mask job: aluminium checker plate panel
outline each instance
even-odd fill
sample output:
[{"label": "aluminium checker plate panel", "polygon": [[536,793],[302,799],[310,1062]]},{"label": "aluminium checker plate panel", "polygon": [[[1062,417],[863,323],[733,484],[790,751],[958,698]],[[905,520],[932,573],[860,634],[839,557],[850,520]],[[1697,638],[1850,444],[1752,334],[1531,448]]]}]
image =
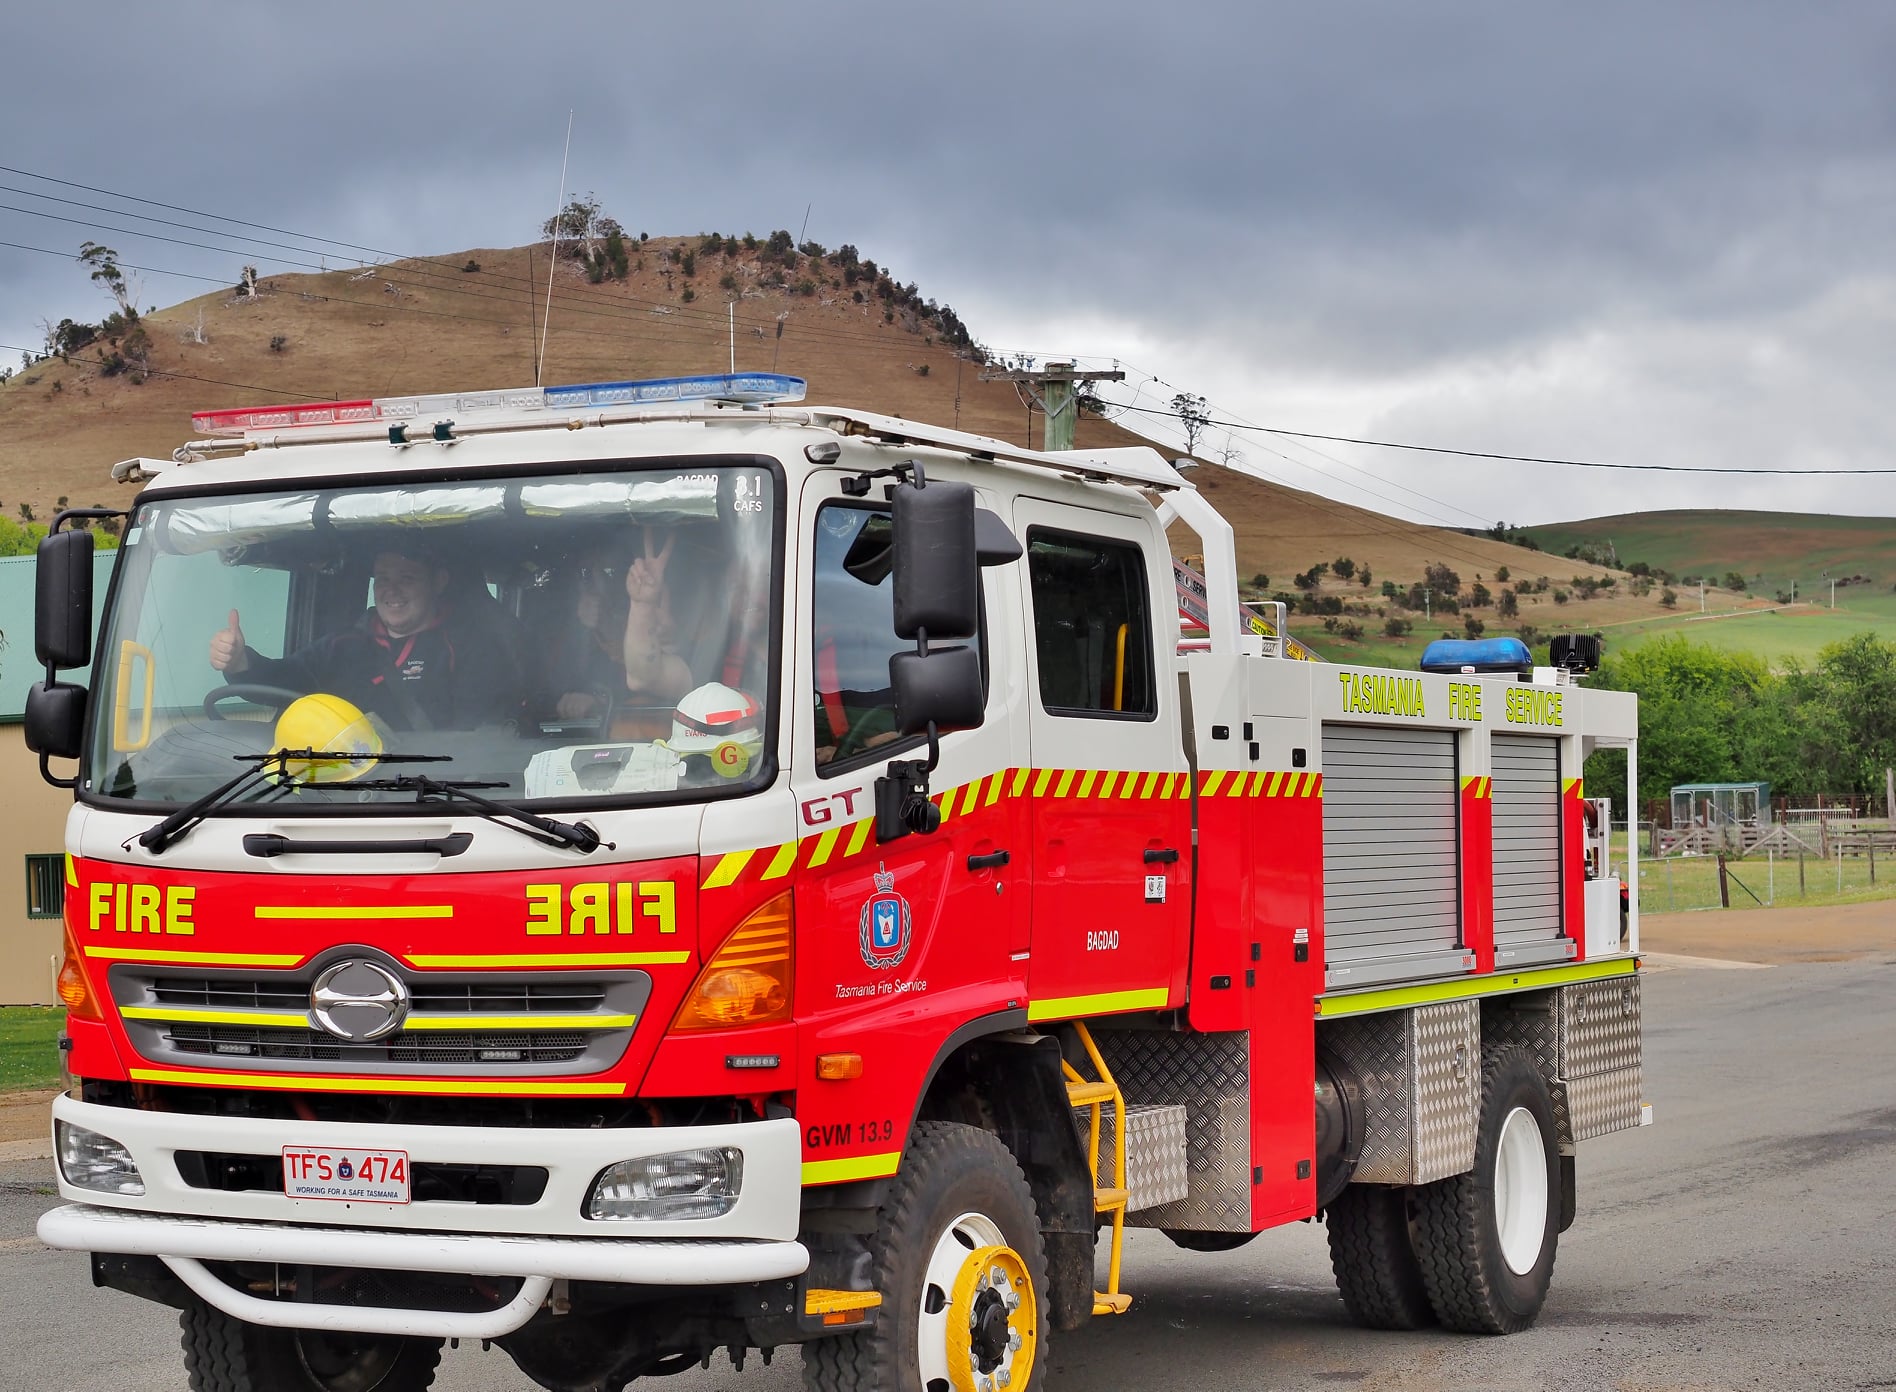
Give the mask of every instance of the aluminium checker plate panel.
[{"label": "aluminium checker plate panel", "polygon": [[1363,1148],[1353,1178],[1355,1182],[1395,1185],[1423,1184],[1468,1170],[1474,1162],[1479,1100],[1480,1002],[1466,999],[1324,1022],[1319,1043],[1356,1076],[1365,1113]]},{"label": "aluminium checker plate panel", "polygon": [[1489,1001],[1483,1022],[1483,1039],[1489,1049],[1511,1043],[1529,1049],[1548,1084],[1554,1100],[1557,1139],[1562,1146],[1640,1125],[1643,1090],[1640,984],[1635,976],[1569,985],[1544,992]]},{"label": "aluminium checker plate panel", "polygon": [[1562,987],[1555,994],[1558,1072],[1565,1091],[1569,1123],[1575,1142],[1640,1125],[1643,1090],[1641,990],[1638,975]]},{"label": "aluminium checker plate panel", "polygon": [[[1126,1187],[1128,1191],[1128,1214],[1183,1200],[1189,1197],[1188,1140],[1188,1108],[1180,1105],[1127,1104]],[[1111,1103],[1101,1106],[1101,1184],[1115,1184],[1117,1119]],[[1090,1126],[1091,1107],[1075,1108],[1075,1121],[1084,1136]]]},{"label": "aluminium checker plate panel", "polygon": [[1129,1213],[1130,1226],[1228,1232],[1252,1232],[1249,1043],[1248,1031],[1205,1033],[1099,1027],[1093,1037],[1135,1117],[1140,1106],[1185,1108],[1186,1196]]}]

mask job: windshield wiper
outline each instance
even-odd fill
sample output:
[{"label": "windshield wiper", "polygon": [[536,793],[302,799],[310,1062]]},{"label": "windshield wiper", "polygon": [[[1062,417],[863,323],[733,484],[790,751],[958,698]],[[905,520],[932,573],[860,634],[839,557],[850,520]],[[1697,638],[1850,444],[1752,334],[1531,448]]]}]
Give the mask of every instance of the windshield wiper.
[{"label": "windshield wiper", "polygon": [[485,819],[546,844],[573,849],[589,855],[604,843],[595,829],[583,823],[569,823],[538,815],[477,794],[471,788],[508,786],[501,782],[443,781],[417,774],[357,783],[356,787],[381,791],[415,791],[417,803],[462,801]]},{"label": "windshield wiper", "polygon": [[[288,761],[335,760],[334,752],[286,748],[263,754],[233,755],[233,759],[253,765],[235,777],[173,813],[134,838],[152,854],[159,855],[220,809],[238,800],[272,777],[278,781],[280,791],[308,785],[288,772]],[[352,762],[399,763],[443,762],[453,758],[448,755],[364,754],[349,755]]]}]

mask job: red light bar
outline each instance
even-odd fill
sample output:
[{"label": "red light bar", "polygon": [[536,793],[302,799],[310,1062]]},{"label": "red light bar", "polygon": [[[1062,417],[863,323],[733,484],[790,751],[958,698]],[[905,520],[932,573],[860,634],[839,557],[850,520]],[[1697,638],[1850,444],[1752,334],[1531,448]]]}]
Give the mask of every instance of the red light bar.
[{"label": "red light bar", "polygon": [[237,435],[248,431],[331,424],[372,422],[379,417],[374,400],[347,401],[205,411],[192,413],[192,428],[199,433],[217,435]]}]

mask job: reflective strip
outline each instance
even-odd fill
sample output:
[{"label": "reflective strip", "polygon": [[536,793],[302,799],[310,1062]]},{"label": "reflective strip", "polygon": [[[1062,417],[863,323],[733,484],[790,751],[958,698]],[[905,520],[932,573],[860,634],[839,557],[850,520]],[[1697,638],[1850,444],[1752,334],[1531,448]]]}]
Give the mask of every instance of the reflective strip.
[{"label": "reflective strip", "polygon": [[133,1081],[278,1090],[465,1095],[614,1096],[624,1095],[629,1085],[622,1082],[542,1082],[501,1078],[438,1080],[381,1077],[357,1078],[299,1075],[294,1076],[142,1069],[128,1070]]},{"label": "reflective strip", "polygon": [[760,878],[767,880],[781,878],[786,875],[795,864],[798,850],[798,842],[790,842],[778,846],[772,859]]},{"label": "reflective strip", "polygon": [[805,1314],[811,1316],[877,1308],[883,1304],[883,1296],[877,1292],[811,1288],[806,1291]]},{"label": "reflective strip", "polygon": [[884,1177],[895,1174],[899,1166],[901,1155],[900,1151],[868,1156],[804,1162],[801,1169],[801,1181],[805,1185]]},{"label": "reflective strip", "polygon": [[829,860],[842,828],[832,828],[818,835],[807,864],[808,868],[818,868]]},{"label": "reflective strip", "polygon": [[421,905],[415,906],[259,906],[253,912],[257,920],[331,920],[344,921],[446,919],[454,917],[453,905]]},{"label": "reflective strip", "polygon": [[1144,989],[1049,999],[1031,1002],[1028,1007],[1029,1021],[1035,1021],[1164,1008],[1170,998],[1167,988]]},{"label": "reflective strip", "polygon": [[301,954],[251,954],[149,950],[138,948],[124,949],[88,946],[83,950],[88,957],[112,960],[128,960],[153,963],[173,963],[234,966],[291,967],[300,965],[307,958]]},{"label": "reflective strip", "polygon": [[404,1030],[445,1031],[480,1029],[515,1030],[554,1029],[562,1030],[632,1028],[639,1017],[635,1014],[530,1014],[409,1015],[400,1027]]},{"label": "reflective strip", "polygon": [[720,888],[733,883],[746,867],[755,853],[754,848],[728,853],[720,857],[712,872],[703,883],[703,888]]},{"label": "reflective strip", "polygon": [[75,857],[70,853],[66,853],[64,859],[65,881],[68,887],[78,887],[76,872]]},{"label": "reflective strip", "polygon": [[286,1014],[237,1010],[172,1008],[164,1007],[121,1006],[118,1013],[126,1019],[265,1027],[309,1028],[311,1023],[307,1014]]},{"label": "reflective strip", "polygon": [[1320,997],[1317,1002],[1317,1016],[1326,1018],[1479,997],[1564,984],[1633,975],[1639,966],[1636,959],[1627,958],[1540,969],[1376,991]]},{"label": "reflective strip", "polygon": [[1060,770],[1058,780],[1054,792],[1054,797],[1068,797],[1077,775],[1077,770]]},{"label": "reflective strip", "polygon": [[1212,797],[1217,795],[1227,775],[1227,771],[1221,770],[1208,771],[1204,776],[1200,791],[1203,796]]},{"label": "reflective strip", "polygon": [[682,964],[691,960],[691,953],[687,951],[632,953],[554,953],[483,955],[405,955],[403,961],[418,968],[456,969],[562,967],[602,967]]},{"label": "reflective strip", "polygon": [[1075,796],[1082,798],[1089,796],[1098,777],[1098,770],[1089,769],[1082,772]]},{"label": "reflective strip", "polygon": [[873,826],[873,819],[865,819],[855,824],[845,854],[850,857],[858,854],[865,846]]},{"label": "reflective strip", "polygon": [[966,787],[961,803],[960,812],[964,816],[973,811],[979,803],[981,793],[984,780],[978,779]]},{"label": "reflective strip", "polygon": [[1468,775],[1462,778],[1461,783],[1463,793],[1476,799],[1485,799],[1491,795],[1492,785],[1492,777]]}]

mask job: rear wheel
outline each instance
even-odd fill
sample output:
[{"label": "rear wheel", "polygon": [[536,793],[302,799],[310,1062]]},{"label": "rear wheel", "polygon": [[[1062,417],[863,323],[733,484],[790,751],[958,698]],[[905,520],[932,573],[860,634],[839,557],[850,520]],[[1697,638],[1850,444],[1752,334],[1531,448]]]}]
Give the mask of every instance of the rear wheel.
[{"label": "rear wheel", "polygon": [[1561,1178],[1552,1101],[1545,1081],[1529,1052],[1511,1047],[1491,1055],[1484,1069],[1482,1105],[1474,1169],[1418,1189],[1416,1204],[1417,1251],[1431,1303],[1443,1325],[1454,1330],[1495,1334],[1519,1332],[1531,1325],[1546,1299],[1556,1254],[1560,1214]]},{"label": "rear wheel", "polygon": [[180,1315],[184,1359],[192,1392],[421,1392],[432,1384],[441,1353],[440,1340],[268,1328],[239,1321],[196,1299]]},{"label": "rear wheel", "polygon": [[873,1280],[884,1298],[874,1327],[853,1335],[823,1339],[803,1346],[804,1380],[808,1392],[876,1392],[894,1388],[942,1392],[1034,1392],[1047,1334],[1045,1258],[1034,1201],[1014,1156],[994,1134],[958,1123],[918,1123],[882,1212],[875,1241]]},{"label": "rear wheel", "polygon": [[1332,1264],[1340,1293],[1349,1312],[1360,1323],[1370,1328],[1412,1330],[1434,1324],[1434,1313],[1411,1240],[1407,1204],[1411,1190],[1351,1183],[1327,1206],[1326,1219]]}]

